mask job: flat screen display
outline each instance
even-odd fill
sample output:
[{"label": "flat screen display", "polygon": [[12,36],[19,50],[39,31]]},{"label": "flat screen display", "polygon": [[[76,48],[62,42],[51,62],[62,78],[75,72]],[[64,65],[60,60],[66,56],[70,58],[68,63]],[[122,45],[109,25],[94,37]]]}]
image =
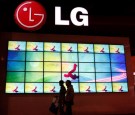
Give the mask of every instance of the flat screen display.
[{"label": "flat screen display", "polygon": [[117,92],[128,92],[128,86],[125,56],[124,45],[107,44],[81,43],[70,43],[40,42],[18,41],[9,41],[8,44],[7,68],[6,81],[6,87],[5,92],[8,93],[59,93],[60,88],[59,83],[60,80],[66,81],[67,80],[71,80],[73,86],[76,93],[84,93]]}]

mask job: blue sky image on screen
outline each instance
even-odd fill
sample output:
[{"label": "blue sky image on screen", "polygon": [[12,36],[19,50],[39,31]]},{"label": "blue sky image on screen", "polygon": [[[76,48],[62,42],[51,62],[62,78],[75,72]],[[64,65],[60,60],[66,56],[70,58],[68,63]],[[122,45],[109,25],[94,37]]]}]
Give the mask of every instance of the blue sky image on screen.
[{"label": "blue sky image on screen", "polygon": [[62,61],[65,62],[78,62],[77,53],[62,53]]},{"label": "blue sky image on screen", "polygon": [[[60,63],[61,59],[61,53],[53,52],[44,52],[44,61],[59,61]],[[54,59],[54,57],[55,57],[55,58]]]},{"label": "blue sky image on screen", "polygon": [[49,72],[60,72],[61,70],[61,63],[59,62],[44,62],[44,71]]},{"label": "blue sky image on screen", "polygon": [[95,54],[95,62],[110,62],[110,59],[109,54]]},{"label": "blue sky image on screen", "polygon": [[77,52],[77,44],[75,43],[62,43],[62,52]]},{"label": "blue sky image on screen", "polygon": [[56,72],[58,73],[54,72],[44,72],[44,82],[59,82],[61,79],[61,72]]},{"label": "blue sky image on screen", "polygon": [[21,62],[13,61],[8,61],[7,66],[7,71],[24,71],[25,69],[25,62]]},{"label": "blue sky image on screen", "polygon": [[111,62],[114,62],[125,63],[125,55],[123,54],[112,54],[110,55],[111,57]]},{"label": "blue sky image on screen", "polygon": [[110,63],[95,63],[95,66],[96,72],[111,72],[110,67]]},{"label": "blue sky image on screen", "polygon": [[25,86],[25,92],[28,93],[43,93],[43,83],[26,83]]},{"label": "blue sky image on screen", "polygon": [[94,54],[86,53],[79,53],[79,62],[94,62]]},{"label": "blue sky image on screen", "polygon": [[27,51],[43,51],[43,42],[27,42]]},{"label": "blue sky image on screen", "polygon": [[80,92],[83,93],[92,93],[96,92],[95,83],[79,83]]},{"label": "blue sky image on screen", "polygon": [[52,42],[48,43],[50,42],[45,42],[44,45],[44,51],[58,52],[59,52],[61,51],[60,46],[61,48],[60,43],[50,43]]},{"label": "blue sky image on screen", "polygon": [[95,73],[79,73],[79,81],[82,82],[95,82]]},{"label": "blue sky image on screen", "polygon": [[128,87],[127,83],[113,83],[113,92],[128,92]]},{"label": "blue sky image on screen", "polygon": [[44,93],[59,93],[60,88],[59,83],[44,83]]},{"label": "blue sky image on screen", "polygon": [[8,60],[12,60],[21,61],[25,61],[25,52],[19,52],[13,51],[9,51],[8,54]]},{"label": "blue sky image on screen", "polygon": [[26,42],[22,41],[9,41],[8,44],[8,50],[11,51],[11,50],[14,51],[25,51],[26,47]]},{"label": "blue sky image on screen", "polygon": [[94,63],[79,63],[79,72],[95,72],[95,70]]},{"label": "blue sky image on screen", "polygon": [[93,53],[94,52],[93,49],[93,44],[78,44],[78,52],[89,53]]},{"label": "blue sky image on screen", "polygon": [[26,52],[26,61],[43,61],[43,52]]},{"label": "blue sky image on screen", "polygon": [[98,92],[112,92],[112,84],[110,83],[96,83],[97,91]]},{"label": "blue sky image on screen", "polygon": [[96,73],[96,82],[111,82],[111,73]]},{"label": "blue sky image on screen", "polygon": [[25,78],[25,82],[31,82],[29,83],[34,82],[43,82],[43,72],[26,72]]},{"label": "blue sky image on screen", "polygon": [[24,83],[6,83],[6,93],[24,93]]},{"label": "blue sky image on screen", "polygon": [[118,63],[112,63],[111,66],[112,72],[126,72],[126,65],[124,64],[119,63],[121,64]]},{"label": "blue sky image on screen", "polygon": [[110,45],[110,53],[125,54],[124,53],[124,45]]},{"label": "blue sky image on screen", "polygon": [[125,73],[112,73],[112,81],[115,82],[127,82],[127,74]]},{"label": "blue sky image on screen", "polygon": [[97,53],[109,53],[109,45],[105,44],[94,44],[94,52]]}]

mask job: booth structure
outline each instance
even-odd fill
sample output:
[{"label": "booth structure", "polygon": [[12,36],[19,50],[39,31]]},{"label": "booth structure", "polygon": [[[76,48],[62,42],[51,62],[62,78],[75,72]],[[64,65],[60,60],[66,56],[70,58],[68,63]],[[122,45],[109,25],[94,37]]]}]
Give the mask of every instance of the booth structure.
[{"label": "booth structure", "polygon": [[[0,84],[0,97],[1,95],[0,104],[0,112],[4,115],[49,115],[53,114],[49,112],[49,107],[51,103],[53,96],[58,95],[59,89],[58,83],[59,79],[67,80],[68,79],[72,81],[74,87],[75,93],[75,98],[73,108],[73,115],[106,114],[124,114],[135,113],[135,103],[133,70],[132,64],[134,60],[131,57],[130,46],[128,37],[95,36],[75,35],[53,34],[26,33],[9,32],[2,32],[0,35],[0,71]],[[72,75],[74,76],[67,75],[72,69],[75,65],[77,66],[75,70]],[[42,47],[35,46],[30,46],[34,43],[42,43]],[[56,84],[55,89],[56,92],[50,92],[49,86],[50,87],[54,88],[54,84]],[[18,43],[26,43],[25,47],[19,46],[18,47]],[[56,62],[57,68],[51,64]],[[36,92],[31,90],[37,86]],[[89,91],[85,91],[87,87],[89,87]],[[40,62],[40,66],[36,67]],[[23,84],[18,86],[15,84]],[[91,58],[88,60],[89,56]],[[25,64],[23,67],[23,63]],[[34,63],[36,63],[34,67]],[[53,84],[52,86],[49,84]],[[40,87],[38,90],[38,86]],[[16,88],[16,90],[12,90]],[[51,78],[47,77],[50,76]]]}]

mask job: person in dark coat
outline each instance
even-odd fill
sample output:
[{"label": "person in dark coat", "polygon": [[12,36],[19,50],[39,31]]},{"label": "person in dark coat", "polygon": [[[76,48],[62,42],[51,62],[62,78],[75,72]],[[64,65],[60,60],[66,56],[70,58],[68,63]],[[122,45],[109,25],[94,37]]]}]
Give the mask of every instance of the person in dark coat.
[{"label": "person in dark coat", "polygon": [[64,110],[65,98],[66,88],[64,86],[64,82],[65,81],[61,80],[59,82],[60,87],[59,96],[59,109],[60,115],[64,115]]},{"label": "person in dark coat", "polygon": [[66,115],[72,115],[72,106],[74,103],[74,90],[72,84],[71,86],[71,81],[69,80],[66,81],[67,90],[65,98],[66,110]]}]

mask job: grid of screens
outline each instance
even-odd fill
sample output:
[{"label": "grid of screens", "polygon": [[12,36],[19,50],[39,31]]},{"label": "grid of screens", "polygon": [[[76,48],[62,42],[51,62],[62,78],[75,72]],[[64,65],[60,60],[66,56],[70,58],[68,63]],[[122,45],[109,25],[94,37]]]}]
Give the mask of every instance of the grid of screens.
[{"label": "grid of screens", "polygon": [[108,92],[128,92],[127,76],[125,58],[124,45],[104,44],[95,44],[89,43],[91,44],[77,43],[65,43],[43,42],[37,42],[15,41],[9,41],[8,46],[7,68],[6,85],[6,93],[58,93],[60,89],[59,82],[61,79],[65,81],[67,80],[71,80],[73,86],[76,93],[87,93]]}]

